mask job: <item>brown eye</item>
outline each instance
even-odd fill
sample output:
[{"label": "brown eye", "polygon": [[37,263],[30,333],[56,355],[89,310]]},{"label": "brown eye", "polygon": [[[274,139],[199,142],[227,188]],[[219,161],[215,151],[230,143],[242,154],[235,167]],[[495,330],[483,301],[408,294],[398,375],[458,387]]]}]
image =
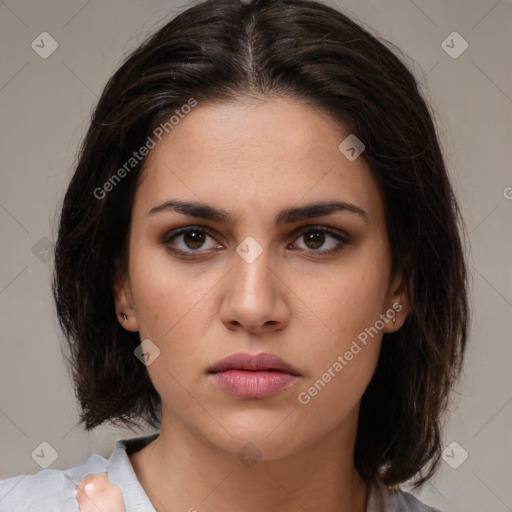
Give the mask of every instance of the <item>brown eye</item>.
[{"label": "brown eye", "polygon": [[194,231],[187,231],[189,232],[182,233],[183,241],[188,248],[193,249],[199,249],[204,243],[205,237],[207,236],[204,232]]},{"label": "brown eye", "polygon": [[[164,236],[161,242],[164,245],[170,250],[186,257],[196,257],[201,255],[198,253],[206,252],[210,249],[214,249],[219,247],[211,235],[205,230],[201,228],[192,226],[188,226],[172,232]],[[209,237],[212,241],[208,247],[208,239]]]},{"label": "brown eye", "polygon": [[[319,249],[325,242],[325,235],[324,233],[314,232],[309,232],[304,235],[305,244],[308,245],[309,248],[314,249]],[[312,244],[312,246],[310,245],[308,244]]]},{"label": "brown eye", "polygon": [[[315,253],[322,255],[332,254],[340,251],[345,245],[349,244],[347,237],[343,236],[339,233],[329,228],[320,226],[308,226],[304,229],[300,231],[298,240],[303,239],[305,247],[298,247],[311,253]],[[327,244],[326,248],[319,250],[319,249]]]}]

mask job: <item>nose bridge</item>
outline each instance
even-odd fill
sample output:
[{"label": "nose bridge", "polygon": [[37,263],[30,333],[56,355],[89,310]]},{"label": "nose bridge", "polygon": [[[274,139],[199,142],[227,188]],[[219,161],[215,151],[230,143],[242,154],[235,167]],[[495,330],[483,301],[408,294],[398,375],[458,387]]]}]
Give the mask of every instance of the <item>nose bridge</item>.
[{"label": "nose bridge", "polygon": [[272,285],[271,273],[270,269],[271,265],[271,252],[267,245],[263,245],[253,237],[248,236],[240,243],[236,249],[236,255],[233,262],[233,281],[232,286],[235,286],[238,302],[250,301],[252,296],[256,300],[263,298],[262,294],[267,294],[271,291]]},{"label": "nose bridge", "polygon": [[252,333],[272,325],[276,324],[282,327],[286,323],[287,309],[274,274],[272,252],[267,245],[263,246],[254,238],[249,236],[238,245],[232,261],[233,267],[229,275],[228,288],[223,299],[221,314],[223,320],[231,329],[233,325],[240,325]]}]

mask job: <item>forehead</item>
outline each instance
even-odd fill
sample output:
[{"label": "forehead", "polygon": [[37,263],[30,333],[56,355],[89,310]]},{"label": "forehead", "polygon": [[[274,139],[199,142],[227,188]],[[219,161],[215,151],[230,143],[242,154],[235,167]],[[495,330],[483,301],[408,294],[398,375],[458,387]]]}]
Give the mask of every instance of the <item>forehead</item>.
[{"label": "forehead", "polygon": [[350,134],[321,110],[305,103],[288,98],[275,98],[262,101],[236,101],[221,103],[198,104],[191,112],[182,118],[148,155],[140,181],[136,197],[136,209],[148,210],[156,204],[172,197],[181,197],[195,201],[199,200],[221,206],[236,216],[249,209],[254,213],[262,214],[301,202],[312,202],[328,200],[342,200],[357,204],[368,213],[369,219],[376,223],[383,214],[381,197],[369,168],[362,157],[350,162],[338,148],[341,142]]}]

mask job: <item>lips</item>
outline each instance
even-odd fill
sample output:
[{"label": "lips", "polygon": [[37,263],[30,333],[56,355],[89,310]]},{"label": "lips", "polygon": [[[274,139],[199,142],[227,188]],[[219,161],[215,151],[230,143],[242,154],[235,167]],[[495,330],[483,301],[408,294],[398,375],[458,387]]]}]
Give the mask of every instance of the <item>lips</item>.
[{"label": "lips", "polygon": [[206,373],[218,373],[230,370],[253,371],[278,371],[290,374],[296,376],[300,376],[300,372],[281,358],[271,353],[264,353],[252,354],[239,352],[231,355],[221,360],[208,369]]},{"label": "lips", "polygon": [[241,399],[264,399],[269,398],[294,385],[302,375],[291,365],[276,355],[268,353],[251,354],[247,353],[238,353],[229,356],[218,362],[207,370],[208,377],[224,392]]}]

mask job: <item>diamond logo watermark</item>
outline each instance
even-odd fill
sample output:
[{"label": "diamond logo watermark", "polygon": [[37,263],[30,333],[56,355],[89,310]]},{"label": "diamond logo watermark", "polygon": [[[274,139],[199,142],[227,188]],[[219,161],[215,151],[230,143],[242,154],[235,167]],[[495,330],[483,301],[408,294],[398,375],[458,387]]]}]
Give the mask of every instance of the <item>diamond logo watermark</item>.
[{"label": "diamond logo watermark", "polygon": [[354,134],[350,134],[347,138],[344,139],[338,147],[339,151],[350,161],[354,161],[365,151],[365,146],[363,142]]},{"label": "diamond logo watermark", "polygon": [[147,366],[151,365],[160,355],[160,350],[157,345],[153,343],[150,339],[145,339],[134,351],[135,356],[144,364]]},{"label": "diamond logo watermark", "polygon": [[252,468],[262,457],[262,453],[254,444],[249,442],[244,445],[237,453],[237,457],[246,467]]},{"label": "diamond logo watermark", "polygon": [[58,42],[47,32],[42,32],[32,41],[31,46],[32,48],[41,58],[46,59],[51,56],[58,47]]},{"label": "diamond logo watermark", "polygon": [[467,49],[469,45],[467,41],[457,32],[453,31],[441,44],[442,49],[453,59],[458,59]]},{"label": "diamond logo watermark", "polygon": [[44,441],[37,446],[31,454],[32,459],[43,469],[47,469],[58,457],[58,453],[48,442]]},{"label": "diamond logo watermark", "polygon": [[45,263],[49,261],[53,253],[54,247],[52,241],[46,237],[42,237],[32,248],[32,252],[41,262]]},{"label": "diamond logo watermark", "polygon": [[252,263],[260,256],[263,251],[263,249],[260,245],[255,239],[251,237],[247,237],[237,246],[236,251],[247,263]]},{"label": "diamond logo watermark", "polygon": [[443,450],[442,455],[443,460],[451,467],[454,469],[456,469],[461,466],[468,457],[468,453],[458,442],[454,441]]}]

